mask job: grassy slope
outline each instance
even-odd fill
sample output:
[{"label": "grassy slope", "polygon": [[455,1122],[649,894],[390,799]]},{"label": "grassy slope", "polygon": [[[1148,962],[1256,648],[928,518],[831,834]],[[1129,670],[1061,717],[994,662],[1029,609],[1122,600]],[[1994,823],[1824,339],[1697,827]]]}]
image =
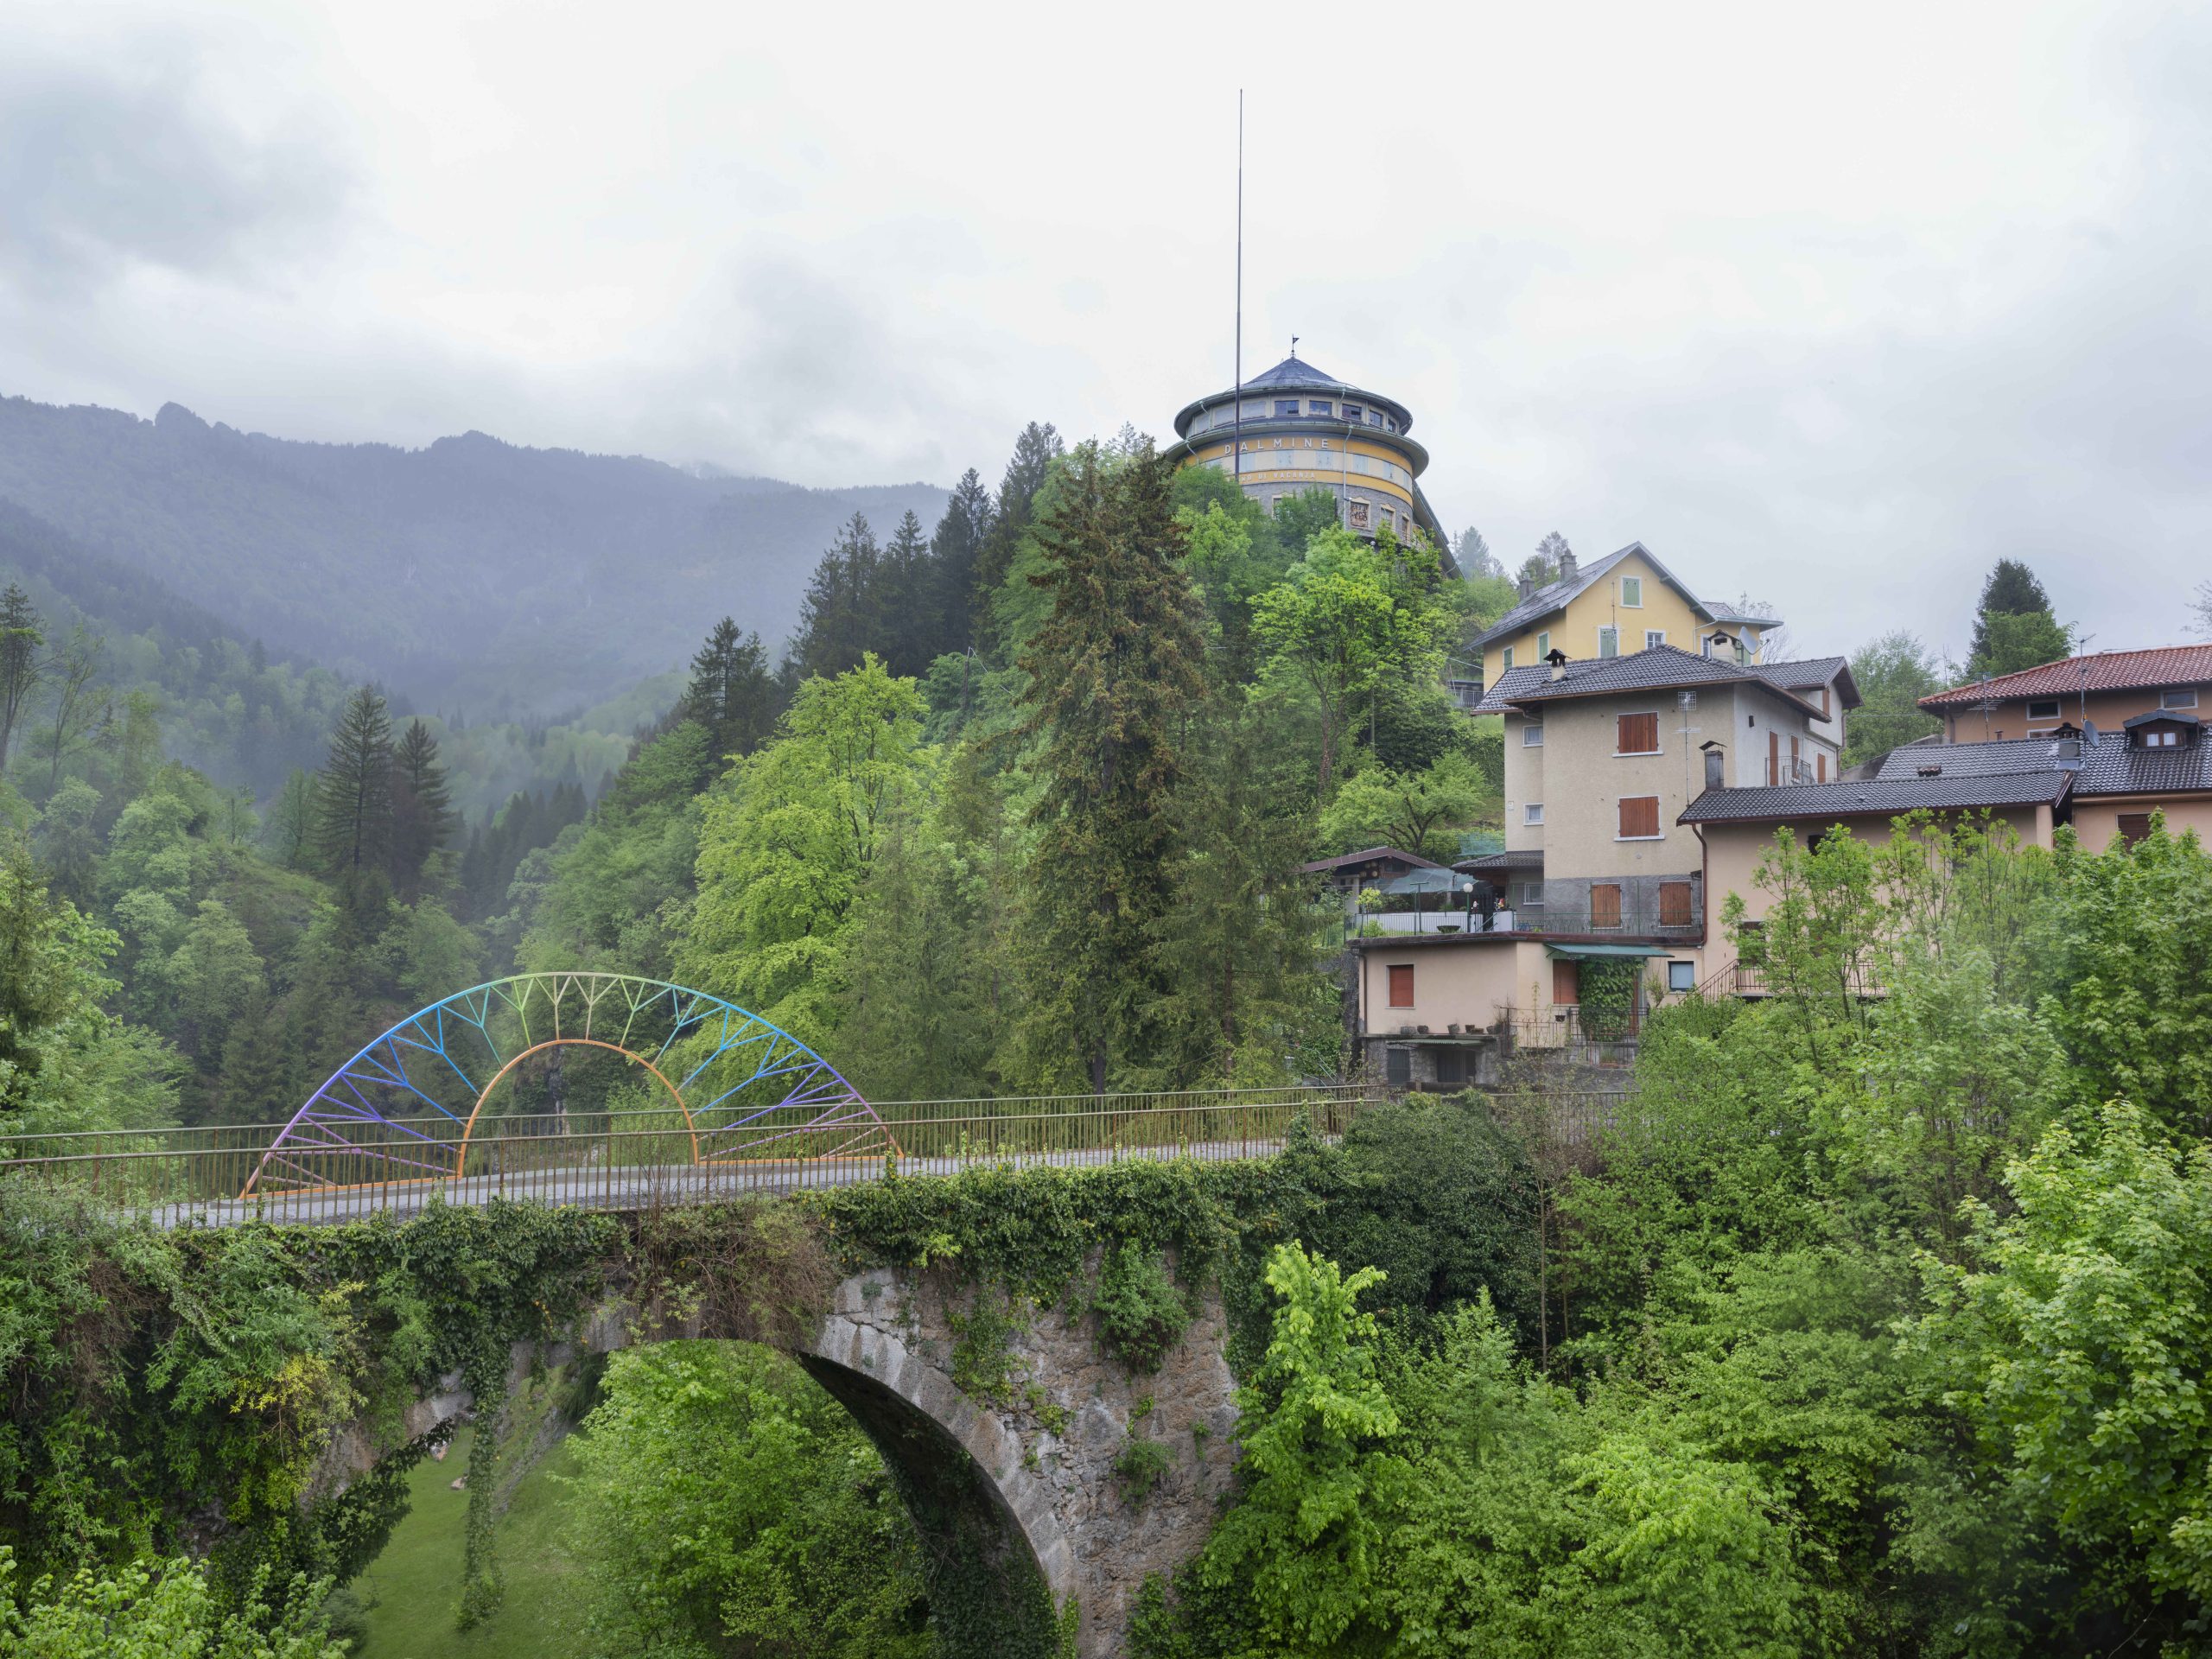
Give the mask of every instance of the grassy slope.
[{"label": "grassy slope", "polygon": [[572,1471],[569,1446],[557,1446],[521,1484],[500,1529],[498,1548],[506,1586],[505,1606],[493,1620],[465,1635],[454,1630],[453,1611],[458,1596],[467,1497],[448,1484],[467,1468],[470,1431],[462,1430],[445,1462],[423,1461],[410,1476],[412,1506],[381,1554],[355,1584],[363,1599],[377,1603],[369,1615],[369,1634],[354,1659],[535,1659],[580,1650],[572,1630],[581,1610],[580,1586],[561,1537],[562,1488],[555,1478]]}]

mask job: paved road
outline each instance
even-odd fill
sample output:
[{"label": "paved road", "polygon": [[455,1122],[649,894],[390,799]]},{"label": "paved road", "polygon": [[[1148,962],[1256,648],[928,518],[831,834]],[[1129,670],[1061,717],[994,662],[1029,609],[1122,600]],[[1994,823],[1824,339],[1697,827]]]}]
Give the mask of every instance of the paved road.
[{"label": "paved road", "polygon": [[[225,1227],[257,1221],[302,1225],[358,1222],[385,1214],[404,1219],[436,1203],[475,1207],[502,1198],[621,1213],[861,1184],[883,1178],[880,1157],[782,1162],[605,1167],[588,1166],[345,1187],[270,1192],[249,1198],[181,1203],[137,1208],[161,1228]],[[902,1176],[948,1175],[980,1167],[1090,1167],[1135,1160],[1237,1161],[1273,1156],[1284,1148],[1282,1140],[1271,1139],[994,1157],[903,1158],[898,1166]]]}]

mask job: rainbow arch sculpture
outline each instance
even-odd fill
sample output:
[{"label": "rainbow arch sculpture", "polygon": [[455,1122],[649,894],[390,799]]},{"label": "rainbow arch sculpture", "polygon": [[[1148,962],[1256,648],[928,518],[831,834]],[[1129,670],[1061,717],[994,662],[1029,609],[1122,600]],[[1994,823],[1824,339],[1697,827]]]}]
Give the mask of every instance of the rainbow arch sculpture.
[{"label": "rainbow arch sculpture", "polygon": [[462,1178],[470,1172],[473,1147],[480,1162],[486,1129],[524,1123],[526,1135],[551,1134],[545,1113],[518,1118],[493,1110],[495,1093],[526,1058],[568,1047],[612,1052],[648,1080],[647,1098],[666,1102],[658,1141],[698,1166],[771,1159],[866,1158],[899,1151],[887,1126],[856,1090],[811,1048],[757,1014],[707,993],[661,981],[601,972],[543,972],[513,976],[457,992],[391,1027],[340,1066],[300,1109],[257,1164],[241,1194]]}]

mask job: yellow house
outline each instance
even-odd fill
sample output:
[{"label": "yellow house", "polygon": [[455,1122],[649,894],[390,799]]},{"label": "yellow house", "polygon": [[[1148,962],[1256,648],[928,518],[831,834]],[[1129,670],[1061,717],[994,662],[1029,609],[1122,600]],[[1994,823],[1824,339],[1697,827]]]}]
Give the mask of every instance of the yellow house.
[{"label": "yellow house", "polygon": [[1701,656],[1725,653],[1745,664],[1758,662],[1762,635],[1782,624],[1777,617],[1696,597],[1638,542],[1583,566],[1567,554],[1559,580],[1539,588],[1524,582],[1519,603],[1477,639],[1485,686],[1497,686],[1508,669],[1540,663],[1554,649],[1577,661],[1624,656],[1663,644]]}]

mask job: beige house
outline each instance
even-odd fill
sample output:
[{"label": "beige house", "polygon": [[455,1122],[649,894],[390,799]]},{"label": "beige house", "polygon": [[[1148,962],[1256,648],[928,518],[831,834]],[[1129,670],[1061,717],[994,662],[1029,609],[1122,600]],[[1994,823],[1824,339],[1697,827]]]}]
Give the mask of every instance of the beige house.
[{"label": "beige house", "polygon": [[1844,712],[1858,700],[1842,658],[1784,667],[1743,664],[1660,645],[1627,657],[1577,663],[1561,660],[1510,671],[1486,696],[1479,711],[1504,716],[1505,856],[1469,864],[1475,874],[1503,878],[1518,929],[1671,939],[1700,933],[1704,914],[1700,850],[1694,834],[1677,823],[1686,806],[1707,789],[1767,785],[1839,776]]},{"label": "beige house", "polygon": [[2088,654],[1943,690],[1920,700],[1920,707],[1944,720],[1943,738],[1955,744],[2056,738],[2062,726],[2113,731],[2138,715],[2172,712],[2212,720],[2212,645]]}]

